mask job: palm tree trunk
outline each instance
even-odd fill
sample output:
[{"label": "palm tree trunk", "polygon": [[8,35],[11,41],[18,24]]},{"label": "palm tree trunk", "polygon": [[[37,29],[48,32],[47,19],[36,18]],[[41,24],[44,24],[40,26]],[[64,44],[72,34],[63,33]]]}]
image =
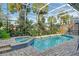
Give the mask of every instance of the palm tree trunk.
[{"label": "palm tree trunk", "polygon": [[9,31],[8,26],[8,14],[9,16],[8,9],[8,3],[7,6],[7,27],[6,25],[7,31]]},{"label": "palm tree trunk", "polygon": [[27,5],[29,4],[25,4],[26,8],[24,8],[24,14],[25,12],[24,16],[25,15],[24,19],[25,17],[25,24],[24,27],[25,25],[24,30],[24,34],[26,34],[26,27],[27,23],[26,25],[27,21]]},{"label": "palm tree trunk", "polygon": [[[25,11],[24,9],[25,13],[25,25],[23,26],[25,26],[24,30],[24,34],[26,34],[26,24],[27,16],[27,12],[26,14],[27,9]],[[26,9],[27,7],[27,6],[26,4]]]},{"label": "palm tree trunk", "polygon": [[[39,31],[39,24],[38,26],[39,20],[39,12],[36,13],[37,25],[37,30]],[[38,31],[38,36],[39,34],[39,33]],[[38,10],[38,9],[37,8],[37,10]]]}]

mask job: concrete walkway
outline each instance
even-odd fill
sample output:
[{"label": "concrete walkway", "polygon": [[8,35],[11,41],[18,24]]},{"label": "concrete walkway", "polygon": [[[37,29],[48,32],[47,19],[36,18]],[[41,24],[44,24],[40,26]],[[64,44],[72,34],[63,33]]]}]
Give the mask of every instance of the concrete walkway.
[{"label": "concrete walkway", "polygon": [[24,48],[12,51],[1,54],[0,55],[1,56],[40,56],[41,54],[35,50],[32,46],[31,46]]}]

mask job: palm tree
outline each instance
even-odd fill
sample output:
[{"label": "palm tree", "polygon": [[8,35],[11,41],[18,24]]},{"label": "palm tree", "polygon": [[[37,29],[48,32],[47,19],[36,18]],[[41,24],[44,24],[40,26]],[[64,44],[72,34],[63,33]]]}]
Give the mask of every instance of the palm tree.
[{"label": "palm tree", "polygon": [[[0,18],[0,29],[2,26],[2,22],[1,17]],[[1,4],[0,6],[0,16],[1,16],[2,10],[1,9]]]},{"label": "palm tree", "polygon": [[27,17],[30,12],[31,8],[30,9],[30,4],[26,4],[24,5],[23,6],[24,11],[25,9],[25,13],[24,17],[25,21],[24,26],[25,24],[24,29],[26,35],[28,27],[29,26],[30,28],[30,25],[28,25],[30,21],[29,20]]},{"label": "palm tree", "polygon": [[16,4],[18,3],[8,3],[7,6],[8,12],[10,12],[12,14],[16,12],[20,12],[22,9],[22,4],[20,3]]},{"label": "palm tree", "polygon": [[[45,21],[44,16],[42,16],[48,12],[48,5],[42,9],[41,8],[46,5],[45,3],[34,3],[34,4],[32,4],[32,8],[34,13],[36,14],[36,20],[37,20],[37,24],[39,25],[37,27],[38,27],[38,35],[41,35],[42,33],[41,32],[42,30],[44,30],[44,26],[42,24],[44,24],[44,22],[41,21]],[[43,27],[41,28],[41,27]],[[40,9],[41,9],[41,10]],[[43,31],[44,32],[44,31]],[[40,32],[40,33],[39,32]]]},{"label": "palm tree", "polygon": [[70,28],[69,23],[71,19],[71,16],[67,13],[69,12],[65,12],[61,11],[57,16],[58,16],[59,19],[60,17],[60,26],[61,24],[60,29],[64,32],[62,33],[66,33],[69,29]]},{"label": "palm tree", "polygon": [[57,22],[55,17],[54,16],[50,16],[48,19],[49,29],[52,35],[53,31],[54,23],[56,23]]},{"label": "palm tree", "polygon": [[0,4],[0,27],[4,26],[4,21],[6,21],[6,18],[2,11],[3,11],[2,8],[2,4]]},{"label": "palm tree", "polygon": [[8,4],[8,9],[11,13],[18,12],[21,10],[22,10],[22,4],[20,3],[8,3],[7,6]]},{"label": "palm tree", "polygon": [[62,25],[64,24],[68,24],[68,22],[70,19],[70,14],[69,16],[68,12],[64,12],[62,11],[57,15],[58,19],[59,17],[61,21],[60,21]]},{"label": "palm tree", "polygon": [[30,12],[30,4],[22,4],[20,3],[12,4],[13,3],[9,4],[9,11],[12,13],[17,12],[15,11],[19,12],[19,17],[18,22],[20,29],[20,30],[25,31],[24,33],[26,34],[27,25],[28,21],[27,16]]}]

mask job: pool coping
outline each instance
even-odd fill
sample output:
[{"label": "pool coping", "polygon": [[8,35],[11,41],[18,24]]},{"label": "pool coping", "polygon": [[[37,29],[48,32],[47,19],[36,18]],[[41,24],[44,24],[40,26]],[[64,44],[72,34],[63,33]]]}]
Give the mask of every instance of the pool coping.
[{"label": "pool coping", "polygon": [[50,34],[52,35],[48,35],[36,36],[31,37],[35,39],[39,38],[48,37],[58,35],[63,35],[61,34]]}]

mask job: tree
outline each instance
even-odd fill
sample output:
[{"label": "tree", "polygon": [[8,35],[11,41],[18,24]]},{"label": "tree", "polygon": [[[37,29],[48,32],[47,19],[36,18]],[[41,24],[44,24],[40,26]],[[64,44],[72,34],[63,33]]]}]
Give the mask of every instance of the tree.
[{"label": "tree", "polygon": [[27,17],[30,12],[30,4],[25,4],[27,5],[23,5],[23,9],[20,11],[19,16],[18,22],[19,21],[18,23],[20,27],[21,30],[22,28],[22,32],[23,30],[26,35],[27,33],[27,28],[29,25],[28,26],[29,22],[29,19]]},{"label": "tree", "polygon": [[54,27],[54,23],[56,23],[57,22],[55,17],[54,16],[50,16],[48,19],[49,29],[52,35]]},{"label": "tree", "polygon": [[8,3],[8,9],[11,13],[18,12],[18,11],[22,10],[22,4],[20,3]]},{"label": "tree", "polygon": [[[48,5],[46,7],[43,8],[42,7],[46,5],[45,3],[40,3],[40,4],[39,3],[34,3],[34,4],[32,4],[32,8],[34,13],[36,14],[37,25],[38,25],[37,27],[38,27],[38,35],[41,35],[42,33],[41,31],[46,32],[44,31],[45,28],[44,27],[43,25],[45,20],[43,15],[42,15],[47,14],[48,11]],[[41,8],[42,8],[42,9]],[[40,10],[41,9],[41,10]],[[43,22],[42,22],[43,21]]]},{"label": "tree", "polygon": [[21,32],[26,31],[24,32],[26,35],[27,28],[28,24],[27,26],[28,21],[27,16],[30,12],[30,4],[24,3],[25,4],[17,3],[15,4],[9,4],[9,8],[10,12],[15,13],[13,12],[17,12],[15,11],[19,12],[19,17],[18,21],[19,27],[21,31]]},{"label": "tree", "polygon": [[[2,27],[2,21],[0,16],[0,28]],[[0,15],[2,14],[1,5],[0,6]]]},{"label": "tree", "polygon": [[72,17],[67,13],[69,12],[64,12],[64,10],[62,11],[57,15],[58,17],[59,19],[60,17],[60,23],[61,27],[60,25],[60,31],[61,33],[65,33],[69,30],[70,31],[71,26],[68,25],[70,25],[70,21]]},{"label": "tree", "polygon": [[69,18],[70,20],[70,14],[69,16],[68,12],[64,12],[62,11],[57,15],[59,19],[60,17],[61,21],[60,21],[62,25],[64,24],[68,24]]},{"label": "tree", "polygon": [[5,16],[2,11],[3,11],[2,8],[2,4],[0,4],[0,29],[3,25],[5,20]]}]

